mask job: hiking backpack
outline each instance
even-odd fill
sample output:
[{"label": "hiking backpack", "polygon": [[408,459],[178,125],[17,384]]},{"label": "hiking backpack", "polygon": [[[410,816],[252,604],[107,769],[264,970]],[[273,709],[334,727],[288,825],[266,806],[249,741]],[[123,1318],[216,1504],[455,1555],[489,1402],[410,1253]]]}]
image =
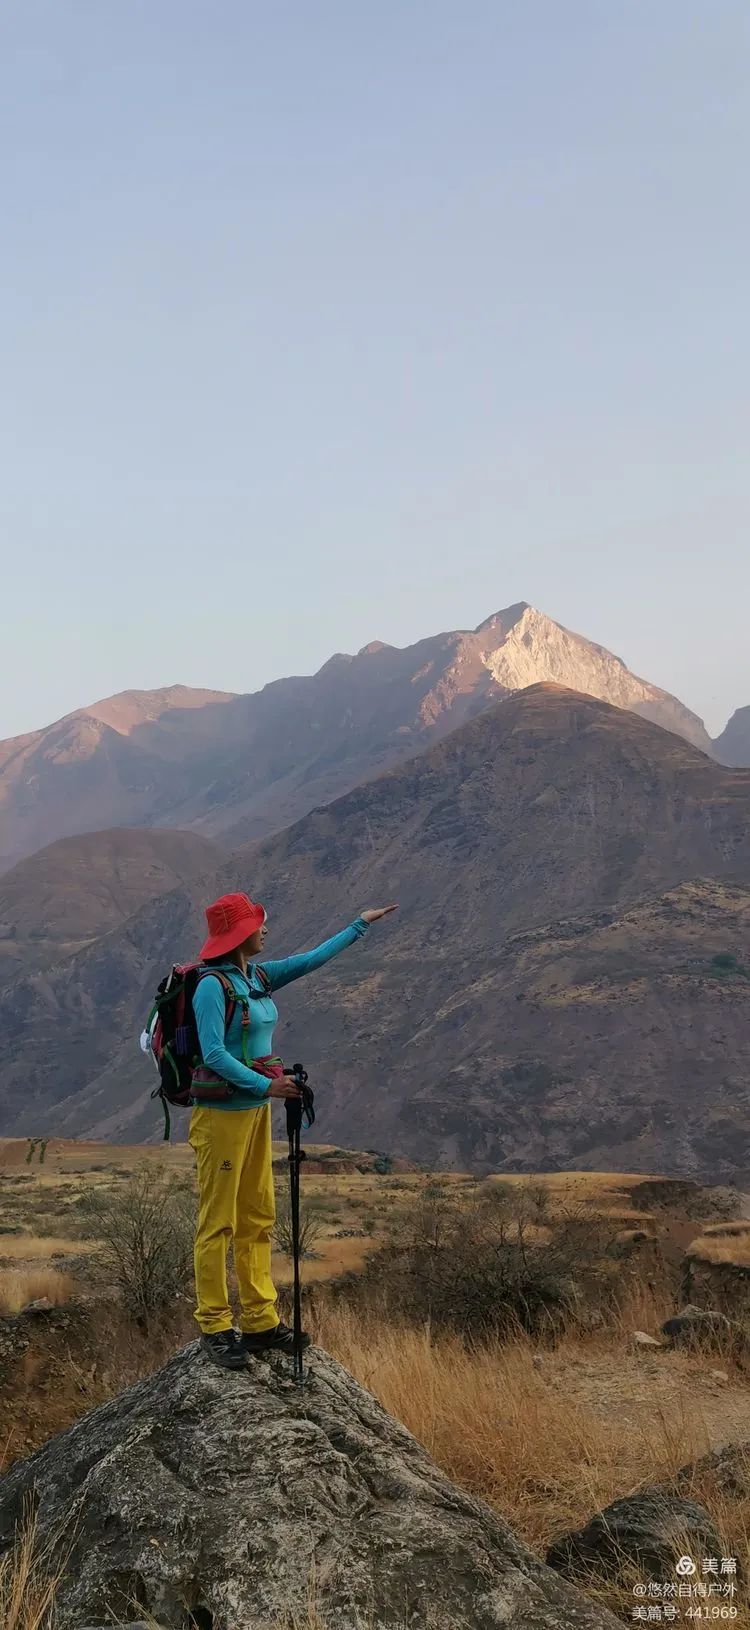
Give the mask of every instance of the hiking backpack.
[{"label": "hiking backpack", "polygon": [[228,975],[220,970],[197,962],[184,965],[175,965],[160,983],[141,1038],[142,1051],[151,1054],[159,1074],[159,1083],[150,1095],[161,1100],[165,1120],[164,1141],[170,1137],[169,1106],[185,1108],[197,1101],[210,1103],[225,1100],[233,1096],[235,1088],[203,1064],[192,1000],[200,980],[210,975],[219,979],[223,989],[225,1002],[225,1034],[238,1005],[242,1008],[242,1060],[250,1067],[246,1038],[250,1024],[249,1009],[250,996],[262,997],[270,993],[270,982],[262,969],[256,966],[254,970],[262,985],[262,990],[249,996],[238,996]]}]

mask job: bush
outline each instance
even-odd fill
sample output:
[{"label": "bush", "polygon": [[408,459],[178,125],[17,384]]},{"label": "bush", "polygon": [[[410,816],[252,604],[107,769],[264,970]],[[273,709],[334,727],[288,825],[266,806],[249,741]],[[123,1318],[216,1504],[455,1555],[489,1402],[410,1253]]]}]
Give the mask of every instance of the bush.
[{"label": "bush", "polygon": [[366,1277],[373,1280],[390,1313],[428,1321],[437,1328],[453,1329],[475,1338],[506,1333],[518,1327],[537,1336],[553,1333],[574,1317],[580,1306],[588,1279],[599,1274],[601,1261],[611,1247],[611,1232],[596,1215],[577,1210],[561,1215],[551,1230],[541,1222],[538,1190],[533,1185],[488,1185],[471,1197],[444,1190],[430,1182],[414,1204],[395,1222],[390,1244],[371,1261]]},{"label": "bush", "polygon": [[145,1322],[171,1304],[186,1287],[192,1275],[195,1220],[195,1201],[190,1185],[159,1168],[145,1164],[129,1175],[128,1184],[104,1191],[98,1188],[87,1192],[82,1200],[88,1236],[101,1241],[100,1258],[130,1315]]},{"label": "bush", "polygon": [[727,974],[733,974],[745,978],[750,977],[747,967],[740,962],[736,955],[728,952],[722,952],[714,955],[711,961],[711,967],[714,973],[721,977]]},{"label": "bush", "polygon": [[[293,1257],[294,1251],[290,1195],[288,1190],[276,1191],[276,1219],[273,1232],[278,1247],[286,1256]],[[305,1202],[300,1205],[300,1255],[304,1257],[313,1254],[315,1245],[323,1233],[324,1225],[318,1212]]]},{"label": "bush", "polygon": [[392,1172],[393,1166],[393,1161],[391,1156],[386,1153],[379,1153],[373,1163],[373,1170],[379,1175],[388,1175]]}]

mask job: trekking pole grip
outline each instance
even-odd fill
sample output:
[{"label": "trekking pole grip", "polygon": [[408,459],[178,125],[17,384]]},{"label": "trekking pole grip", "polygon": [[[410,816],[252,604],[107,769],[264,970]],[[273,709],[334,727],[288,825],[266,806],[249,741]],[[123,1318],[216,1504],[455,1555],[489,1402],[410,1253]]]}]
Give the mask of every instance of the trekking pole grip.
[{"label": "trekking pole grip", "polygon": [[302,1122],[302,1100],[286,1098],[285,1102],[287,1134],[292,1139],[301,1128]]}]

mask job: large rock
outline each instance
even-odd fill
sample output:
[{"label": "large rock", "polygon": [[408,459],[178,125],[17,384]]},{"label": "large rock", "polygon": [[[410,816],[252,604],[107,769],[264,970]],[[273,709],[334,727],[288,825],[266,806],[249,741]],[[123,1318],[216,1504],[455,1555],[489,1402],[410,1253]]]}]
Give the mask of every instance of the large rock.
[{"label": "large rock", "polygon": [[569,1578],[584,1577],[594,1574],[615,1582],[629,1566],[636,1566],[642,1579],[656,1581],[674,1577],[676,1561],[684,1554],[720,1556],[722,1542],[706,1509],[695,1501],[656,1485],[635,1494],[618,1499],[593,1516],[584,1528],[561,1536],[547,1549],[547,1564]]},{"label": "large rock", "polygon": [[692,1347],[716,1345],[714,1344],[733,1335],[734,1327],[729,1319],[718,1311],[705,1309],[689,1303],[668,1319],[661,1325],[662,1333],[668,1336],[673,1345]]},{"label": "large rock", "polygon": [[675,1481],[681,1492],[690,1492],[696,1483],[708,1477],[720,1493],[729,1499],[746,1499],[750,1497],[750,1441],[725,1443],[697,1460],[681,1468],[676,1474]]},{"label": "large rock", "polygon": [[58,1607],[61,1630],[112,1622],[148,1609],[170,1630],[186,1630],[189,1622],[220,1630],[261,1630],[307,1621],[311,1589],[325,1630],[352,1630],[364,1623],[373,1630],[448,1630],[615,1630],[620,1622],[542,1564],[488,1507],[454,1487],[417,1443],[336,1361],[317,1349],[310,1356],[310,1381],[304,1389],[294,1388],[285,1360],[253,1361],[246,1372],[226,1373],[212,1366],[193,1343],[160,1371],[89,1415],[0,1480],[0,1547],[9,1547],[27,1499],[34,1496],[42,1542],[56,1534],[67,1558]]}]

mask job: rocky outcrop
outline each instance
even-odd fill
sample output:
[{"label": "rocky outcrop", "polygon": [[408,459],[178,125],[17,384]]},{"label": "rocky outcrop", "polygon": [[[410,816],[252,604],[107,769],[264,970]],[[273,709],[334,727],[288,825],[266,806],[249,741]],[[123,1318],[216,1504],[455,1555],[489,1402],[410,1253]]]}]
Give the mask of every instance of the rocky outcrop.
[{"label": "rocky outcrop", "polygon": [[[685,1291],[702,1305],[714,1308],[734,1321],[743,1322],[750,1320],[750,1264],[732,1261],[733,1235],[728,1235],[724,1241],[713,1231],[704,1241],[699,1239],[691,1245],[685,1264]],[[709,1260],[701,1254],[706,1249],[715,1252],[723,1245],[728,1260]]]},{"label": "rocky outcrop", "polygon": [[0,1481],[0,1546],[10,1546],[26,1502],[33,1498],[41,1541],[55,1541],[66,1560],[58,1607],[61,1630],[78,1630],[151,1613],[169,1630],[200,1624],[203,1630],[277,1630],[308,1619],[311,1597],[325,1630],[402,1630],[509,1630],[614,1630],[619,1621],[541,1563],[489,1508],[453,1486],[412,1437],[327,1354],[312,1350],[308,1386],[296,1389],[284,1359],[252,1362],[246,1373],[227,1373],[212,1367],[193,1343],[159,1372],[90,1414]]},{"label": "rocky outcrop", "polygon": [[733,1337],[733,1327],[731,1321],[723,1314],[714,1310],[701,1308],[691,1303],[686,1305],[662,1324],[662,1333],[668,1337],[673,1345],[692,1348],[712,1346],[722,1342],[727,1342]]},{"label": "rocky outcrop", "polygon": [[615,1582],[631,1567],[637,1568],[641,1579],[659,1581],[674,1577],[676,1561],[685,1554],[721,1556],[721,1539],[706,1509],[696,1501],[656,1486],[615,1501],[593,1516],[584,1528],[561,1536],[548,1548],[546,1562],[569,1578],[596,1576]]},{"label": "rocky outcrop", "polygon": [[679,1470],[675,1478],[676,1485],[681,1493],[691,1493],[695,1487],[710,1483],[716,1491],[729,1500],[744,1500],[750,1498],[750,1441],[730,1443],[722,1445]]},{"label": "rocky outcrop", "polygon": [[630,1200],[635,1209],[679,1212],[682,1218],[700,1220],[726,1219],[731,1220],[742,1217],[742,1198],[736,1189],[720,1186],[708,1188],[694,1181],[673,1177],[660,1176],[647,1178],[630,1188]]}]

